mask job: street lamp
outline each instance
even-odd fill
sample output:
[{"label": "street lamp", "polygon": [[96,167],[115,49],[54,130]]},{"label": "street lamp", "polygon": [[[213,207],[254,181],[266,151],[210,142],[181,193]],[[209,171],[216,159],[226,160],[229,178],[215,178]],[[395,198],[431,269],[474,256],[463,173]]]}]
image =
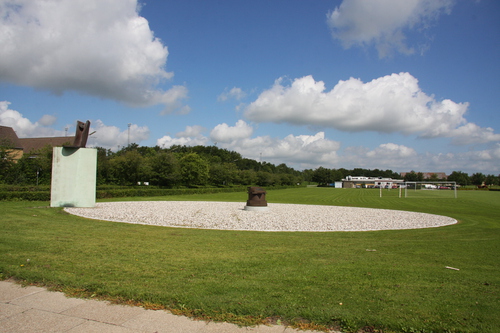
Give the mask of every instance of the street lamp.
[{"label": "street lamp", "polygon": [[128,123],[128,146],[130,146],[130,131],[131,123]]},{"label": "street lamp", "polygon": [[130,145],[130,125],[133,125],[130,123],[128,123],[128,142],[127,140],[129,147]]}]

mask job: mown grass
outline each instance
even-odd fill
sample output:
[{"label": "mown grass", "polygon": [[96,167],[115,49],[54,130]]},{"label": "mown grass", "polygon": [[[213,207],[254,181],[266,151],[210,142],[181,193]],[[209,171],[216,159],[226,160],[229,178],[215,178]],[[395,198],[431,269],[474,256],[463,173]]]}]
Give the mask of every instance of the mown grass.
[{"label": "mown grass", "polygon": [[[302,327],[325,328],[336,327],[348,332],[363,328],[367,331],[382,330],[386,332],[498,332],[500,325],[500,259],[500,192],[469,191],[459,192],[457,198],[398,198],[398,191],[385,191],[380,199],[378,190],[313,188],[267,191],[268,202],[354,206],[417,211],[450,216],[458,219],[459,224],[437,228],[393,231],[316,233],[310,232],[264,232],[204,230],[147,226],[90,220],[69,215],[57,208],[47,208],[47,202],[0,202],[0,274],[33,283],[43,284],[72,294],[105,298],[157,308],[168,308],[178,313],[216,320],[225,320],[245,325],[263,322],[270,318]],[[246,193],[222,193],[222,194],[156,197],[149,200],[246,201]],[[446,269],[447,265],[461,270]]]}]

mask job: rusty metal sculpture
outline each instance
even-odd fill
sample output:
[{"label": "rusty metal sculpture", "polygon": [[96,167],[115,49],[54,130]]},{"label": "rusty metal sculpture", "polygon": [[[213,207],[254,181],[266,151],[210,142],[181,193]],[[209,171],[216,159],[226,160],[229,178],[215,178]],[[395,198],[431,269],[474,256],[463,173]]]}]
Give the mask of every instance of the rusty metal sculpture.
[{"label": "rusty metal sculpture", "polygon": [[262,188],[260,187],[248,187],[248,195],[247,206],[254,207],[267,207],[267,203],[266,198],[265,196],[267,192]]},{"label": "rusty metal sculpture", "polygon": [[81,148],[85,148],[89,134],[90,125],[90,121],[88,120],[84,123],[80,121],[77,121],[76,132],[74,142],[72,146],[67,146],[65,147]]}]

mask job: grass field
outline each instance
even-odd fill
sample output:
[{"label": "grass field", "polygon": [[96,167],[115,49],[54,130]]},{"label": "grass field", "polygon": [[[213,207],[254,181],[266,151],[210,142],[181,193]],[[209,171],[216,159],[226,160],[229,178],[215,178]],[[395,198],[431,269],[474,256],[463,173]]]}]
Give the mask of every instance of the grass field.
[{"label": "grass field", "polygon": [[[154,308],[167,308],[176,313],[216,320],[224,320],[246,325],[272,321],[293,324],[297,327],[322,329],[335,328],[348,332],[363,328],[367,332],[499,332],[500,325],[500,192],[476,191],[459,191],[457,199],[445,197],[398,198],[398,191],[386,191],[380,199],[378,190],[358,189],[302,188],[268,191],[267,202],[352,206],[416,211],[451,216],[460,222],[455,225],[437,228],[389,231],[312,233],[308,232],[264,232],[203,230],[149,226],[90,220],[70,215],[58,208],[47,208],[48,202],[0,202],[0,278],[14,277],[27,283],[36,283],[79,296],[102,298]],[[197,195],[155,198],[133,198],[129,200],[175,200],[246,201],[246,193],[224,193],[215,195]]]}]

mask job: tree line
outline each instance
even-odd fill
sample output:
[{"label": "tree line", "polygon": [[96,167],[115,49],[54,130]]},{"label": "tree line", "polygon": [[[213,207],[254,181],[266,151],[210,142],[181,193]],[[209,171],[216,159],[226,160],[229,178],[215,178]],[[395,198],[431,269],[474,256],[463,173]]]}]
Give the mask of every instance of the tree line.
[{"label": "tree line", "polygon": [[[147,184],[163,188],[206,186],[258,185],[263,186],[289,186],[301,183],[316,183],[320,185],[328,185],[351,176],[381,177],[386,178],[401,179],[401,175],[391,170],[369,169],[358,168],[350,169],[330,169],[321,166],[315,169],[296,170],[283,163],[278,165],[242,157],[239,153],[214,146],[173,146],[168,148],[140,146],[136,144],[131,144],[116,152],[103,148],[97,147],[97,185],[117,185],[126,186]],[[22,158],[16,161],[12,158],[11,150],[8,146],[0,145],[0,183],[18,185],[50,185],[52,164],[52,148],[48,146],[38,151],[24,154]],[[498,185],[499,177],[475,172],[472,176],[460,171],[455,171],[446,179],[461,185]],[[405,175],[404,181],[423,181],[423,173],[413,171]],[[440,181],[445,179],[435,179],[431,176],[431,180]]]},{"label": "tree line", "polygon": [[500,175],[496,176],[491,174],[486,175],[480,172],[470,175],[464,172],[460,171],[454,171],[444,179],[439,178],[436,174],[432,174],[428,179],[424,179],[424,174],[420,172],[411,171],[405,175],[404,180],[407,181],[426,181],[424,180],[433,181],[453,181],[460,185],[465,186],[470,185],[474,185],[478,186],[483,185],[489,186],[500,185]]}]

